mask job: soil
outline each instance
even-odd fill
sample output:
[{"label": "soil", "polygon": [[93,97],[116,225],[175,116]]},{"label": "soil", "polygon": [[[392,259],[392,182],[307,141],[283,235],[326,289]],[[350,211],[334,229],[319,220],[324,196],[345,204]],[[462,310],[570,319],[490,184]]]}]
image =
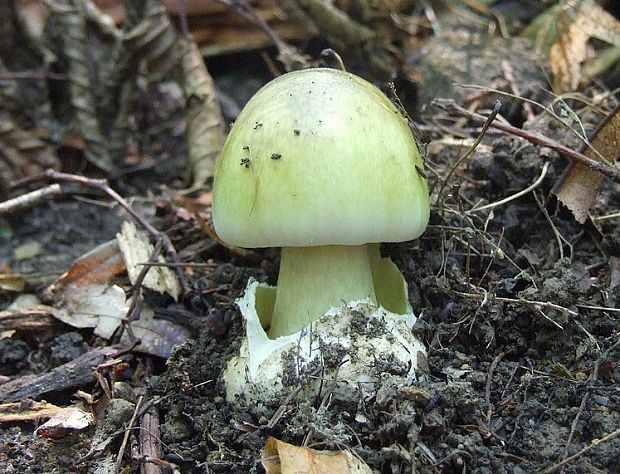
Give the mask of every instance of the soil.
[{"label": "soil", "polygon": [[[445,141],[446,129],[429,120],[421,127],[425,135],[433,207],[429,229],[414,242],[383,245],[382,254],[391,256],[408,281],[410,301],[419,317],[414,330],[428,348],[428,365],[412,388],[389,383],[355,402],[323,401],[321,394],[299,402],[276,398],[258,406],[226,402],[220,373],[228,360],[238,352],[243,332],[242,319],[234,303],[251,277],[274,285],[277,279],[278,249],[260,249],[243,255],[220,246],[204,235],[195,220],[182,220],[169,199],[169,186],[178,186],[184,180],[177,141],[153,138],[142,144],[151,158],[163,157],[159,166],[116,180],[113,185],[126,197],[152,192],[159,198],[140,205],[169,236],[185,262],[210,263],[189,273],[191,292],[179,305],[155,298],[146,302],[172,314],[184,314],[180,321],[192,329],[193,337],[175,349],[167,361],[134,352],[124,356],[128,369],[116,379],[117,397],[102,408],[96,428],[55,441],[35,434],[33,423],[0,424],[0,472],[11,473],[110,472],[122,441],[123,426],[131,417],[140,396],[160,421],[163,460],[176,465],[182,473],[263,472],[261,453],[268,436],[318,449],[350,449],[377,473],[431,472],[536,473],[578,453],[563,469],[565,473],[620,472],[620,436],[595,444],[620,427],[620,218],[579,225],[550,192],[568,163],[562,158],[517,138],[489,130],[471,158],[458,167],[444,188],[444,178],[469,145]],[[90,200],[67,200],[45,204],[0,224],[0,262],[8,264],[14,273],[41,274],[38,291],[65,270],[72,260],[115,236],[122,219],[120,211]],[[78,330],[59,323],[53,331],[18,333],[0,340],[0,374],[12,378],[45,372],[105,343],[87,330]],[[240,58],[239,63],[256,65],[237,70],[234,57],[210,65],[217,84],[238,104],[227,108],[232,115],[268,76],[258,53]],[[539,114],[529,123],[518,108],[511,121],[575,147],[573,136]],[[607,214],[620,208],[620,186],[607,182],[592,213]],[[537,189],[487,211],[465,212],[475,204],[495,203],[528,187],[540,175],[545,160],[551,165]],[[33,256],[18,261],[14,250],[33,241],[41,247]],[[58,405],[71,405],[73,390],[44,397]],[[162,87],[143,92],[153,100],[174,104]],[[420,83],[418,93],[423,100],[437,96],[430,84]],[[591,132],[602,116],[583,114],[584,127]],[[517,82],[536,83],[543,77],[519,77],[520,68],[514,68]],[[96,382],[81,389],[101,398],[102,389]],[[141,114],[146,130],[160,118]],[[125,472],[138,472],[140,465],[134,458]],[[0,294],[3,309],[16,295]],[[241,84],[237,97],[231,84]],[[433,78],[441,73],[434,63]]]}]

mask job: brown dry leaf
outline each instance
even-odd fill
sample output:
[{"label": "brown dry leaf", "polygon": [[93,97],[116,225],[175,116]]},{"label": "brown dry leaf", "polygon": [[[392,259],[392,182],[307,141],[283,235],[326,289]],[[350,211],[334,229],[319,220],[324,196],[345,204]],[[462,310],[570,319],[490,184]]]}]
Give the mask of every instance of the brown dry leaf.
[{"label": "brown dry leaf", "polygon": [[[576,162],[572,162],[563,176],[552,191],[563,204],[570,209],[579,223],[585,223],[590,209],[595,203],[600,189],[605,180],[604,176],[582,164]],[[617,106],[599,125],[594,132],[591,144],[610,164],[620,160],[620,106]],[[582,153],[592,159],[599,159],[590,148],[585,148]]]},{"label": "brown dry leaf", "polygon": [[115,167],[108,149],[109,144],[104,127],[98,115],[98,84],[94,77],[92,63],[100,64],[101,58],[93,57],[94,53],[101,55],[106,49],[103,41],[95,49],[89,40],[93,34],[92,27],[96,25],[106,24],[109,29],[113,31],[112,36],[106,39],[108,43],[114,42],[117,33],[90,2],[72,2],[68,0],[57,0],[50,3],[50,21],[57,22],[59,34],[62,38],[68,71],[67,78],[70,95],[70,102],[74,114],[76,130],[82,135],[87,145],[85,152],[85,157],[96,166],[108,172],[114,171]]},{"label": "brown dry leaf", "polygon": [[40,402],[28,400],[23,402],[13,402],[0,404],[0,423],[7,423],[30,422],[49,418],[57,414],[61,409],[61,408],[45,401]]},{"label": "brown dry leaf", "polygon": [[70,406],[61,409],[51,418],[37,429],[35,433],[43,438],[62,439],[72,434],[82,432],[94,424],[94,416],[90,413],[83,410],[77,406]]},{"label": "brown dry leaf", "polygon": [[372,470],[361,460],[348,451],[319,451],[305,447],[294,446],[269,436],[263,451],[263,466],[267,474],[296,474],[300,473],[309,474],[371,474]]},{"label": "brown dry leaf", "polygon": [[125,270],[125,264],[121,254],[117,240],[112,240],[102,244],[75,260],[64,274],[59,279],[55,286],[64,286],[70,284],[80,285],[95,284],[104,284],[109,282],[117,275]]},{"label": "brown dry leaf", "polygon": [[[615,45],[620,44],[620,22],[596,3],[591,0],[580,1],[578,9],[574,14],[567,14],[567,10],[563,10],[564,18],[570,18],[570,22],[564,25],[563,31],[557,41],[551,45],[549,52],[549,58],[552,71],[554,75],[554,90],[558,93],[576,90],[581,80],[581,66],[587,56],[587,43],[590,38],[596,38]],[[573,10],[576,2],[567,2],[566,8]]]},{"label": "brown dry leaf", "polygon": [[202,186],[213,177],[217,160],[227,135],[227,129],[221,108],[216,96],[213,80],[207,69],[199,49],[191,38],[183,38],[180,42],[182,52],[181,71],[181,82],[186,103],[187,115],[187,138],[189,150],[191,181],[192,187]]}]

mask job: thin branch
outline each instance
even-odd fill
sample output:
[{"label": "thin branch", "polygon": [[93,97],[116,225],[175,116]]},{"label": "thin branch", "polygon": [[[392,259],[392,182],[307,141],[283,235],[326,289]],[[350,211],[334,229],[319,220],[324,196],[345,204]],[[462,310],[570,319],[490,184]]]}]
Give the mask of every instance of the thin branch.
[{"label": "thin branch", "polygon": [[574,317],[578,316],[577,312],[551,302],[543,301],[539,301],[501,297],[490,294],[483,295],[475,293],[469,293],[457,291],[453,291],[454,294],[474,300],[483,301],[490,301],[503,302],[513,304],[520,304],[537,307],[546,307],[558,310]]},{"label": "thin branch", "polygon": [[[615,182],[620,184],[620,170],[604,162],[592,159],[553,140],[540,134],[523,130],[504,123],[494,122],[489,126],[525,139],[531,143],[546,147],[553,150],[578,162],[591,169],[599,172]],[[445,99],[436,99],[431,103],[450,114],[463,116],[480,123],[487,123],[487,118],[457,105],[453,100]]]},{"label": "thin branch", "polygon": [[116,460],[116,473],[120,472],[123,458],[124,454],[130,434],[134,426],[135,421],[140,408],[144,397],[141,395],[137,402],[135,407],[134,412],[126,428],[121,445],[118,452]]},{"label": "thin branch", "polygon": [[558,463],[542,471],[539,471],[539,474],[550,474],[556,471],[564,466],[570,462],[580,457],[589,451],[593,449],[602,444],[612,440],[620,436],[620,428],[615,431],[610,433],[602,438],[592,440],[592,442],[581,450],[573,455],[570,456]]},{"label": "thin branch", "polygon": [[[588,148],[602,161],[609,161],[599,153],[591,144],[586,137],[578,132],[572,127],[567,124],[563,119],[554,112],[551,106],[546,106],[532,99],[531,99],[496,89],[482,86],[466,84],[456,84],[456,86],[490,92],[534,105],[542,110],[546,114],[550,116],[574,135],[579,140],[582,142],[583,146]],[[556,99],[563,96],[553,95]]]},{"label": "thin branch", "polygon": [[0,203],[0,217],[4,217],[13,213],[22,212],[50,199],[54,199],[60,197],[62,194],[62,190],[59,184],[55,183],[50,185],[16,197]]},{"label": "thin branch", "polygon": [[495,105],[490,115],[484,119],[484,124],[481,131],[472,146],[460,157],[457,160],[453,165],[447,175],[444,179],[438,192],[438,199],[439,203],[443,202],[443,192],[450,178],[460,164],[471,156],[483,138],[488,128],[492,123],[499,112],[502,103],[498,100]]},{"label": "thin branch", "polygon": [[4,71],[0,72],[0,81],[19,80],[45,80],[49,79],[56,80],[66,80],[68,75],[58,73],[50,72],[42,70],[33,70],[31,71]]},{"label": "thin branch", "polygon": [[537,188],[542,182],[548,171],[549,164],[547,161],[543,166],[542,172],[535,182],[531,185],[516,193],[501,200],[479,207],[475,207],[471,209],[466,212],[468,214],[494,208],[505,204],[524,195],[525,195]]}]

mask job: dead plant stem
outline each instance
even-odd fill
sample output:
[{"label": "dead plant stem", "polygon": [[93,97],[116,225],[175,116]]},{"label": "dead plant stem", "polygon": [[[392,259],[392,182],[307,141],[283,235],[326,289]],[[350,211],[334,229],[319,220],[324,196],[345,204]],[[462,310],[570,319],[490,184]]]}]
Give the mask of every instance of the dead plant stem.
[{"label": "dead plant stem", "polygon": [[476,293],[471,293],[456,291],[452,291],[457,295],[474,300],[480,301],[487,300],[489,301],[504,302],[512,304],[520,304],[538,307],[545,307],[555,309],[575,317],[579,315],[577,312],[551,302],[520,299],[495,296],[487,293],[483,295]]},{"label": "dead plant stem", "polygon": [[484,120],[482,129],[472,146],[460,157],[456,161],[450,169],[446,177],[444,178],[437,195],[439,207],[443,207],[440,205],[443,201],[443,192],[450,178],[461,163],[471,156],[485,135],[487,130],[499,112],[501,106],[501,102],[497,101],[491,113]]},{"label": "dead plant stem", "polygon": [[493,209],[503,205],[522,196],[527,194],[537,188],[542,182],[546,175],[548,170],[549,164],[547,161],[543,166],[540,176],[536,180],[536,181],[526,188],[516,193],[501,200],[479,207],[475,207],[467,211],[466,213],[469,214],[489,209]]},{"label": "dead plant stem", "polygon": [[492,127],[522,138],[530,142],[553,150],[580,163],[589,168],[598,171],[616,183],[620,183],[620,169],[617,169],[603,161],[598,161],[588,157],[557,142],[547,137],[537,133],[520,129],[508,124],[495,121],[487,125],[488,118],[459,106],[452,100],[441,99],[434,99],[433,104],[452,115],[460,115]]}]

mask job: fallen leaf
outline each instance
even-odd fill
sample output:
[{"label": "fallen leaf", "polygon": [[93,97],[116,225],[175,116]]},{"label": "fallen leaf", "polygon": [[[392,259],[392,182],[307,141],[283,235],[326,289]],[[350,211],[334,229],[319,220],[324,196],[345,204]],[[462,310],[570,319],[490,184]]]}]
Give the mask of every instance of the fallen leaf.
[{"label": "fallen leaf", "polygon": [[[586,221],[589,211],[596,201],[601,187],[605,180],[604,176],[582,164],[572,161],[565,173],[551,191],[573,214],[578,222],[582,224]],[[591,146],[595,149],[610,163],[620,160],[620,106],[617,106],[599,125],[594,131],[591,141]],[[585,147],[581,152],[588,157],[598,161],[598,157],[590,148]]]},{"label": "fallen leaf", "polygon": [[[168,320],[155,318],[152,310],[148,308],[144,307],[140,313],[140,319],[131,322],[131,330],[136,339],[141,342],[134,350],[164,358],[167,358],[170,354],[174,345],[183,343],[190,335],[187,329]],[[119,326],[120,319],[118,318],[101,315],[94,331],[96,335],[107,339],[110,338]],[[130,345],[131,341],[126,330],[121,339],[121,344]]]},{"label": "fallen leaf", "polygon": [[581,64],[586,58],[587,50],[586,46],[590,36],[577,22],[570,24],[567,32],[561,36],[559,40],[551,46],[549,53],[549,58],[550,64],[554,77],[554,90],[558,93],[577,90],[581,77]]},{"label": "fallen leaf", "polygon": [[71,283],[79,285],[94,284],[105,284],[109,282],[117,275],[126,269],[117,240],[113,240],[100,245],[82,256],[76,259],[69,268],[59,279],[55,286],[59,285],[64,286]]},{"label": "fallen leaf", "polygon": [[214,82],[208,71],[201,53],[191,38],[180,40],[182,55],[181,67],[182,79],[182,86],[186,103],[187,117],[187,139],[189,151],[191,175],[191,183],[193,187],[202,186],[213,177],[216,163],[227,135],[227,128],[220,105],[215,92]]},{"label": "fallen leaf", "polygon": [[54,314],[57,319],[76,328],[95,328],[99,323],[100,319],[113,320],[118,328],[128,309],[124,290],[118,286],[97,285],[78,285],[72,284],[66,286],[59,298],[62,303],[62,307],[57,309]]},{"label": "fallen leaf", "polygon": [[559,36],[549,49],[549,59],[551,68],[554,75],[554,90],[558,93],[576,90],[581,80],[581,67],[587,56],[587,43],[592,37],[617,46],[620,42],[620,21],[592,0],[583,0],[579,2],[569,1],[557,10],[557,29]]},{"label": "fallen leaf", "polygon": [[269,437],[263,451],[263,466],[267,474],[297,474],[301,473],[308,474],[371,474],[372,470],[361,460],[348,451],[320,451],[305,447],[300,447]]},{"label": "fallen leaf", "polygon": [[[127,267],[127,271],[132,285],[136,282],[139,274],[143,268],[143,264],[147,263],[153,252],[154,248],[145,234],[139,232],[134,224],[130,222],[124,222],[122,226],[121,233],[117,234],[117,239]],[[142,282],[142,286],[161,293],[166,293],[177,300],[181,290],[176,274],[168,267],[151,266],[148,272]],[[166,262],[160,254],[157,261],[162,263]]]},{"label": "fallen leaf", "polygon": [[36,434],[44,438],[61,439],[75,433],[78,433],[87,429],[94,423],[94,418],[92,414],[87,412],[76,406],[69,406],[61,409],[46,422],[35,430]]}]

